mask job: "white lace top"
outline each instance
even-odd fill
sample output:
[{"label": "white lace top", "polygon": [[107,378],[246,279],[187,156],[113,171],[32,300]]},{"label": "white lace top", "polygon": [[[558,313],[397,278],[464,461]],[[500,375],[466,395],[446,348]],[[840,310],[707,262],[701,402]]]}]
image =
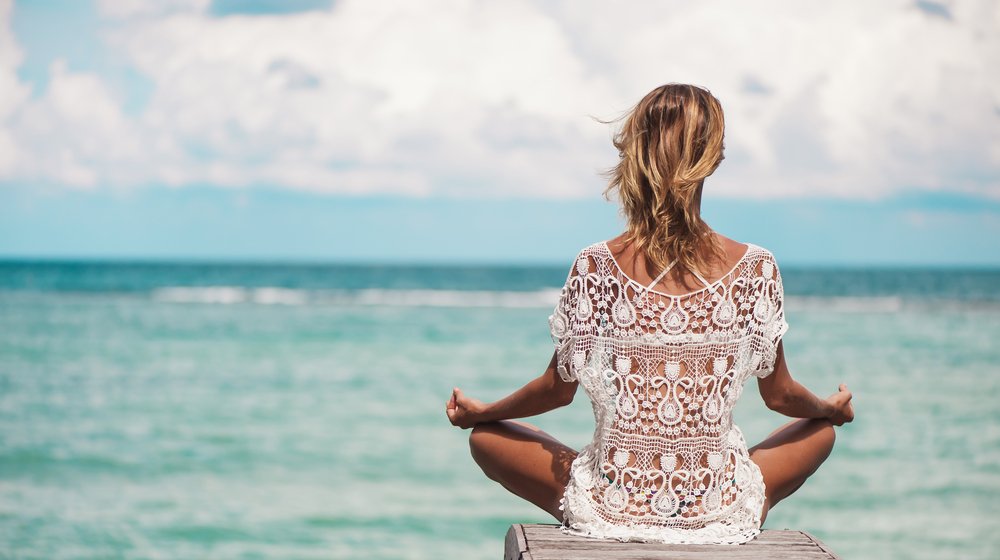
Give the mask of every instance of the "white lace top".
[{"label": "white lace top", "polygon": [[645,287],[623,273],[604,241],[581,250],[570,273],[550,322],[560,376],[567,381],[577,380],[592,402],[596,423],[594,438],[576,457],[562,503],[565,531],[584,536],[676,543],[735,544],[749,541],[758,535],[765,488],[759,468],[750,460],[743,434],[732,422],[732,411],[749,376],[764,377],[773,371],[778,342],[788,326],[784,318],[782,282],[775,259],[768,250],[752,244],[731,271],[712,284],[699,276],[704,288],[684,295],[671,295],[651,289],[664,274]]}]

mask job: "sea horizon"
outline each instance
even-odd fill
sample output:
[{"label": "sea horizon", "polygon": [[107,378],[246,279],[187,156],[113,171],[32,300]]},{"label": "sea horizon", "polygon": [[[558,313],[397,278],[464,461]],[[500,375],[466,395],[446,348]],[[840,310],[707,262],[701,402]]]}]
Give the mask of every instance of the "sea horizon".
[{"label": "sea horizon", "polygon": [[[405,267],[510,267],[536,268],[567,267],[576,255],[569,255],[563,260],[550,258],[540,259],[479,259],[464,257],[437,259],[423,257],[412,259],[389,257],[368,260],[350,257],[305,257],[259,256],[250,257],[238,256],[197,256],[183,255],[169,256],[109,255],[94,255],[0,254],[0,264],[135,264],[168,265],[279,266],[322,266],[365,267],[372,266]],[[950,269],[966,271],[1000,271],[1000,263],[962,262],[908,262],[840,261],[808,261],[789,259],[779,259],[779,266],[783,269],[852,270],[861,269],[886,270],[935,270]]]}]

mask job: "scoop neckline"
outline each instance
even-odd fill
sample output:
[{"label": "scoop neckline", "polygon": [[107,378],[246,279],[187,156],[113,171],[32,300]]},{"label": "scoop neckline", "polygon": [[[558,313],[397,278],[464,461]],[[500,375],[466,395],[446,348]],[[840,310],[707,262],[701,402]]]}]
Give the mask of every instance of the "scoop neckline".
[{"label": "scoop neckline", "polygon": [[650,288],[650,289],[627,274],[618,263],[606,240],[601,242],[601,244],[615,267],[625,279],[639,287],[645,291],[665,296],[674,299],[680,299],[695,295],[713,288],[724,280],[730,277],[739,267],[751,252],[754,244],[746,241],[747,248],[744,253],[737,261],[730,270],[717,280],[698,290],[682,294],[672,294]]}]

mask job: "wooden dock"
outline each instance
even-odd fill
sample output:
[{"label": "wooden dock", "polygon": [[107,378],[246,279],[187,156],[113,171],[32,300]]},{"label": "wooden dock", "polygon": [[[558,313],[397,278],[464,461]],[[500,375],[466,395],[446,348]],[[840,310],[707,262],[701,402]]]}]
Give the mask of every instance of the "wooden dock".
[{"label": "wooden dock", "polygon": [[765,530],[753,541],[740,545],[689,545],[642,543],[623,543],[615,540],[593,539],[563,534],[558,525],[515,524],[507,531],[504,560],[575,560],[608,559],[621,560],[630,559],[643,560],[770,559],[840,559],[828,547],[815,537],[803,531],[785,530]]}]

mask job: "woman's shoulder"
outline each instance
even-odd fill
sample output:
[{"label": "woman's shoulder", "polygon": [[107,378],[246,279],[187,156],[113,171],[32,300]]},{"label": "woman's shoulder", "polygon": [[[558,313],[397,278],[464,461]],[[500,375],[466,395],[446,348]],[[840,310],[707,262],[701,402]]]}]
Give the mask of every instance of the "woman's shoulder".
[{"label": "woman's shoulder", "polygon": [[719,235],[721,241],[729,254],[744,255],[745,260],[759,261],[767,261],[776,264],[776,258],[772,251],[766,247],[756,243],[747,241],[742,242]]},{"label": "woman's shoulder", "polygon": [[[777,267],[777,261],[772,251],[766,247],[756,243],[747,241],[739,241],[714,232],[728,257],[726,268],[737,267],[742,260],[754,264],[759,271],[762,263],[770,263],[763,268]],[[571,268],[581,274],[594,271],[596,259],[615,263],[615,251],[621,249],[624,236],[620,235],[610,239],[596,241],[579,249],[573,259],[573,264]]]},{"label": "woman's shoulder", "polygon": [[748,247],[745,253],[749,256],[754,256],[759,258],[768,260],[772,262],[777,262],[774,253],[769,249],[763,246],[750,242],[745,243]]},{"label": "woman's shoulder", "polygon": [[572,263],[569,267],[566,280],[567,285],[576,277],[591,275],[601,268],[597,263],[605,261],[606,246],[603,241],[598,241],[580,249],[573,258]]},{"label": "woman's shoulder", "polygon": [[[574,268],[593,267],[593,260],[596,258],[605,259],[610,253],[608,246],[608,241],[600,240],[592,243],[578,250],[573,260],[573,264]],[[583,273],[582,269],[580,272]]]},{"label": "woman's shoulder", "polygon": [[600,252],[602,253],[607,251],[609,240],[600,240],[592,243],[582,248],[578,251],[578,255],[588,254],[592,254]]}]

